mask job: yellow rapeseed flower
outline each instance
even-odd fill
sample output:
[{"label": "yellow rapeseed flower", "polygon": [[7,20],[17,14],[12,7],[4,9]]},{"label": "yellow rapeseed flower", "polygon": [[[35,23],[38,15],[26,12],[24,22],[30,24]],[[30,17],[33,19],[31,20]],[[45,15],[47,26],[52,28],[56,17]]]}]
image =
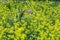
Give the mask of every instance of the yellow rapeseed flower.
[{"label": "yellow rapeseed flower", "polygon": [[15,34],[16,36],[21,38],[21,34],[22,36],[21,32],[25,29],[22,27],[20,28],[18,28],[15,32]]},{"label": "yellow rapeseed flower", "polygon": [[26,36],[25,34],[21,34],[21,39],[24,40],[25,40]]}]

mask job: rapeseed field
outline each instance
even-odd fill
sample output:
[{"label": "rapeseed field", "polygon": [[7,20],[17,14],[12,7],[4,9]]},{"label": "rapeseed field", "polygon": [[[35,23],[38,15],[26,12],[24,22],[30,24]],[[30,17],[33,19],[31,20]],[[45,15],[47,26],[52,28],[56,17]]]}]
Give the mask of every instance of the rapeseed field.
[{"label": "rapeseed field", "polygon": [[56,1],[31,1],[33,0],[29,1],[28,0],[26,1],[21,1],[17,0],[19,1],[15,0],[1,0],[0,3],[0,40],[60,40],[60,2]]}]

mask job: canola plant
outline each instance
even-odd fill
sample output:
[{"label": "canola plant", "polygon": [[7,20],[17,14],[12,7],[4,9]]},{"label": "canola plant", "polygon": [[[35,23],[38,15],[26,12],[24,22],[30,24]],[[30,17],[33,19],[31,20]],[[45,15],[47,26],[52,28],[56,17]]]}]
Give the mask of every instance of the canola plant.
[{"label": "canola plant", "polygon": [[0,40],[60,40],[60,3],[59,2],[51,1],[15,1],[9,0],[5,1],[7,0],[3,1],[1,0],[0,3]]}]

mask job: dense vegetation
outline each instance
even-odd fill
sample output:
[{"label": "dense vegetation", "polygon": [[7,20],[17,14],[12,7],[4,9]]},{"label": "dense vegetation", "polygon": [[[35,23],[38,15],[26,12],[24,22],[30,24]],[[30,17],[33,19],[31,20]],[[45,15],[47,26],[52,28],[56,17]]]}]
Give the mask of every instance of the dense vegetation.
[{"label": "dense vegetation", "polygon": [[60,4],[57,0],[57,2],[52,1],[54,2],[50,1],[43,1],[45,2],[41,1],[14,1],[10,0],[6,1],[7,0],[4,1],[0,0],[3,2],[0,2],[0,40],[60,40]]}]

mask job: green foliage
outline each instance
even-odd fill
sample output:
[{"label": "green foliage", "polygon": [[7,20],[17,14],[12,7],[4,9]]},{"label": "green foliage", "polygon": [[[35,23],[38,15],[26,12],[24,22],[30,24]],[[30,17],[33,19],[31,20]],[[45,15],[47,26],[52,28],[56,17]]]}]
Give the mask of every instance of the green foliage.
[{"label": "green foliage", "polygon": [[[48,1],[48,0],[44,2],[42,1],[31,1],[33,0],[30,1],[26,0],[28,1],[23,1],[17,0],[19,1],[15,0],[11,0],[5,1],[7,0],[4,1],[0,0],[3,2],[0,2],[0,40],[59,40],[60,38],[60,3],[58,2],[54,2]],[[27,10],[31,10],[33,12],[32,15],[29,11],[28,13]]]}]

